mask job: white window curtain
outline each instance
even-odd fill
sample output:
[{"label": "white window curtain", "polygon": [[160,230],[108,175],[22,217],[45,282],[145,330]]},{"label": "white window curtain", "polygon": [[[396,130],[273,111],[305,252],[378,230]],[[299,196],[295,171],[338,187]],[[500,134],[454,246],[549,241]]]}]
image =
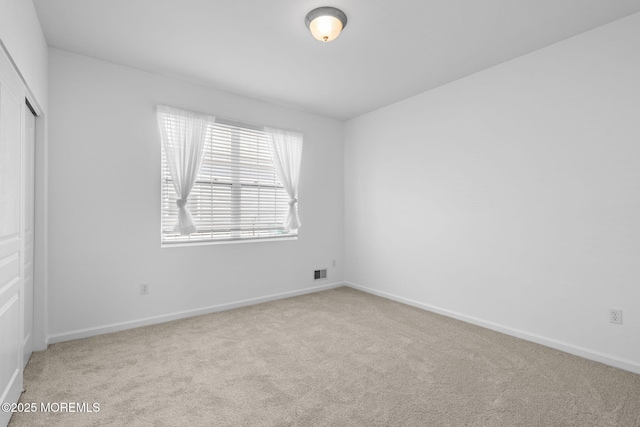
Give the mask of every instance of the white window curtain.
[{"label": "white window curtain", "polygon": [[298,185],[303,143],[303,137],[300,133],[265,127],[265,131],[268,138],[272,160],[279,179],[286,190],[289,197],[289,207],[283,225],[290,230],[296,230],[300,228],[301,224],[298,214]]},{"label": "white window curtain", "polygon": [[178,198],[176,202],[178,209],[178,221],[174,230],[182,235],[189,235],[197,231],[191,214],[186,205],[200,168],[202,161],[207,128],[215,122],[215,117],[161,105],[157,105],[157,115],[162,143],[166,156],[174,188]]}]

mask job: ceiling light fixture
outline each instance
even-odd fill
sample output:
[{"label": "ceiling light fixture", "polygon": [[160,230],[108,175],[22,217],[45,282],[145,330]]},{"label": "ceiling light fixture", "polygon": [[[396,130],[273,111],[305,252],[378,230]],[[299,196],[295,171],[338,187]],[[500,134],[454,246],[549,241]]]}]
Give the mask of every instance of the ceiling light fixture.
[{"label": "ceiling light fixture", "polygon": [[306,15],[305,22],[306,25],[312,33],[313,37],[322,42],[328,42],[333,40],[338,37],[340,33],[347,23],[347,18],[344,12],[334,7],[320,7],[311,11]]}]

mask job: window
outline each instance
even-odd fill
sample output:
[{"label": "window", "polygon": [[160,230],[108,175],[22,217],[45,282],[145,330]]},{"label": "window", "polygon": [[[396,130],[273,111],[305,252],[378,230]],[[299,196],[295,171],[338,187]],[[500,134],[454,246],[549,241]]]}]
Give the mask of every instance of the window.
[{"label": "window", "polygon": [[[180,208],[167,151],[167,142],[163,139],[162,158],[161,220],[163,245],[181,243],[268,239],[297,236],[297,224],[294,230],[284,225],[292,203],[297,203],[297,189],[291,197],[279,178],[272,156],[272,147],[268,132],[265,128],[228,121],[208,116],[203,133],[204,143],[200,149],[201,162],[185,205],[192,218],[195,232],[181,233],[176,225],[179,220]],[[177,140],[180,117],[170,113],[161,113],[159,106],[158,118],[163,138]],[[192,161],[194,156],[192,151],[185,159]]]}]

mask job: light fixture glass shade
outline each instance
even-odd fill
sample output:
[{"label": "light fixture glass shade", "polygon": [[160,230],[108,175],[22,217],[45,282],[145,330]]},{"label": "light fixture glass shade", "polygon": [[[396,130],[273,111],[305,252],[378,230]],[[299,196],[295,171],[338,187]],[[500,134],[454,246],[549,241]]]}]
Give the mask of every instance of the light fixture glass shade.
[{"label": "light fixture glass shade", "polygon": [[338,9],[331,7],[320,7],[309,12],[306,17],[305,22],[314,37],[318,40],[324,42],[328,42],[333,40],[338,37],[340,33],[345,26],[347,21],[346,16],[343,12]]},{"label": "light fixture glass shade", "polygon": [[309,28],[312,34],[317,40],[325,42],[334,40],[340,33],[342,29],[342,23],[336,18],[332,16],[321,16],[314,19],[310,24]]}]

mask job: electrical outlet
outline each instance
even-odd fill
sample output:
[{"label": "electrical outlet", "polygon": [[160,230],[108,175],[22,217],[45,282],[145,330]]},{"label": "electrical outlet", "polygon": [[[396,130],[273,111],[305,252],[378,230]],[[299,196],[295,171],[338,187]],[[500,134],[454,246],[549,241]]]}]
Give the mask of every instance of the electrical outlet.
[{"label": "electrical outlet", "polygon": [[144,283],[140,284],[140,293],[141,295],[145,295],[149,294],[149,284],[147,283]]},{"label": "electrical outlet", "polygon": [[618,324],[622,324],[623,322],[623,311],[620,309],[610,309],[610,322],[613,323]]},{"label": "electrical outlet", "polygon": [[336,260],[333,260],[332,263],[332,267],[336,267]]}]

